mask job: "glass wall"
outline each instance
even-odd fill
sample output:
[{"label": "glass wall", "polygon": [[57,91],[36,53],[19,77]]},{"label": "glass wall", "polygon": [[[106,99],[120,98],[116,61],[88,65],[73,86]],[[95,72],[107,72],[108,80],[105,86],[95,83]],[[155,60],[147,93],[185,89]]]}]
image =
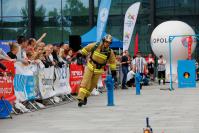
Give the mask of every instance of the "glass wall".
[{"label": "glass wall", "polygon": [[1,14],[0,31],[0,39],[9,40],[15,40],[17,35],[24,34],[22,35],[27,35],[28,30],[27,25],[28,27],[28,15],[26,11],[27,7],[27,0],[21,0],[17,1],[9,0],[2,0],[0,1],[1,5]]},{"label": "glass wall", "polygon": [[[199,23],[198,19],[199,15],[199,1],[197,0],[156,0],[156,25],[157,25],[165,21],[172,20],[177,20],[185,22],[188,24],[195,30],[196,34],[199,34]],[[199,57],[199,46],[198,44],[194,54],[195,57]]]},{"label": "glass wall", "polygon": [[61,0],[35,0],[35,13],[34,11],[35,17],[35,37],[38,38],[44,33],[47,33],[47,35],[44,41],[49,43],[49,42],[53,43],[58,41],[59,42],[61,41],[62,37],[62,30],[61,13]]},{"label": "glass wall", "polygon": [[89,0],[40,0],[36,0],[35,3],[35,17],[36,23],[35,21],[36,26],[35,28],[36,38],[38,38],[41,34],[45,32],[48,34],[45,40],[47,43],[51,43],[60,42],[68,40],[69,35],[80,35],[87,31],[89,27],[88,15],[89,9]]}]

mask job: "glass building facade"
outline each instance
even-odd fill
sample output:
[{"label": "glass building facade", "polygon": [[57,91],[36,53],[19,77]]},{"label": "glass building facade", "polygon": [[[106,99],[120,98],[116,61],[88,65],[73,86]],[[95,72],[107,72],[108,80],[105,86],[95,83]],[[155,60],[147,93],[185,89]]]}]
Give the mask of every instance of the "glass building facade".
[{"label": "glass building facade", "polygon": [[[69,35],[81,35],[85,33],[94,26],[97,22],[98,7],[101,0],[0,0],[0,40],[15,40],[18,35],[23,35],[38,38],[41,34],[45,32],[48,34],[44,41],[47,43],[57,43],[65,41],[69,39]],[[150,36],[152,31],[156,26],[165,21],[172,20],[178,20],[183,21],[190,25],[194,29],[197,34],[199,34],[199,0],[140,0],[142,4],[141,5],[137,21],[132,38],[134,38],[136,33],[140,34],[139,35],[139,49],[146,54],[151,53],[150,40]],[[122,40],[123,34],[123,26],[124,16],[126,11],[130,5],[131,5],[138,0],[112,0],[106,31],[111,34],[115,37]],[[199,57],[199,47],[198,44],[194,54],[195,57]],[[129,50],[132,54],[133,50],[134,39],[132,39],[131,45]]]}]

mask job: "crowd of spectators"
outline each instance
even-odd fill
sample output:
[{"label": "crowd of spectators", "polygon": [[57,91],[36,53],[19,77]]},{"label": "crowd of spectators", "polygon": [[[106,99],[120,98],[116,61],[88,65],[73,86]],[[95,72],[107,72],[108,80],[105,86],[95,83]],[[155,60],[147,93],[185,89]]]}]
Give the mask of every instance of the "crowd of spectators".
[{"label": "crowd of spectators", "polygon": [[2,59],[15,62],[17,61],[21,62],[25,65],[33,64],[37,64],[39,67],[40,68],[47,68],[51,66],[60,67],[60,68],[65,64],[69,64],[73,61],[76,61],[76,54],[69,46],[69,44],[62,43],[58,44],[47,44],[42,40],[46,37],[46,33],[45,33],[37,40],[33,38],[25,38],[24,36],[20,36],[17,38],[17,42],[13,42],[9,44],[10,46],[10,51],[7,53],[5,53],[1,48],[0,53],[0,59]]},{"label": "crowd of spectators", "polygon": [[[121,58],[118,58],[121,65],[122,74],[123,76],[121,86],[122,89],[128,89],[128,87],[135,86],[135,74],[138,73],[140,74],[142,78],[141,85],[149,85],[150,80],[151,81],[154,82],[155,80],[155,71],[157,70],[158,77],[158,81],[163,80],[165,84],[165,70],[166,72],[165,65],[166,64],[165,59],[162,63],[162,61],[158,61],[157,64],[155,64],[155,56],[154,56],[151,54],[144,56],[139,50],[135,56],[131,57],[127,50],[124,51],[123,51],[120,57]],[[163,61],[163,57],[161,55],[161,57]],[[159,72],[160,70],[161,67],[161,72]],[[156,67],[154,66],[156,65]]]}]

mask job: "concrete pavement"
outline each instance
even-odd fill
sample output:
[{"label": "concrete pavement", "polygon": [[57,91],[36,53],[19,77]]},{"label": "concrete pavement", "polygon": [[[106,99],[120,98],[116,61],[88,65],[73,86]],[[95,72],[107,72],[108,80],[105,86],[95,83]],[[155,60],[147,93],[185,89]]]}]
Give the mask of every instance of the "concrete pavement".
[{"label": "concrete pavement", "polygon": [[[176,89],[173,91],[164,90],[160,90],[160,88],[168,88],[170,84],[166,84],[168,85],[162,86],[155,85],[144,87],[139,96],[135,95],[135,88],[126,90],[115,90],[115,106],[111,107],[106,106],[107,100],[106,93],[104,93],[99,96],[93,96],[88,99],[88,105],[78,109],[76,102],[73,102],[58,106],[30,113],[15,116],[11,119],[0,120],[0,133],[142,133],[143,129],[146,125],[145,121],[146,117],[150,117],[150,123],[155,133],[198,133],[199,129],[199,84],[196,89]],[[175,84],[173,88],[177,88]]]}]

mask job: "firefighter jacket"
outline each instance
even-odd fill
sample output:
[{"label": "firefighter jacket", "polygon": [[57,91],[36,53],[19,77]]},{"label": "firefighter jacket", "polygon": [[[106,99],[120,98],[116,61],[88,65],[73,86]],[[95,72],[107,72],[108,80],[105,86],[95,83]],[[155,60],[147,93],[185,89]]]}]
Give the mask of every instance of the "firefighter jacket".
[{"label": "firefighter jacket", "polygon": [[104,65],[109,64],[109,66],[111,70],[115,70],[116,68],[116,60],[115,55],[112,49],[108,48],[103,48],[103,44],[102,43],[98,44],[96,43],[92,43],[88,45],[82,49],[81,50],[82,55],[86,56],[90,56],[90,57],[87,62],[87,66],[90,70],[95,72],[96,73],[102,73],[103,71],[103,66],[106,66]]}]

